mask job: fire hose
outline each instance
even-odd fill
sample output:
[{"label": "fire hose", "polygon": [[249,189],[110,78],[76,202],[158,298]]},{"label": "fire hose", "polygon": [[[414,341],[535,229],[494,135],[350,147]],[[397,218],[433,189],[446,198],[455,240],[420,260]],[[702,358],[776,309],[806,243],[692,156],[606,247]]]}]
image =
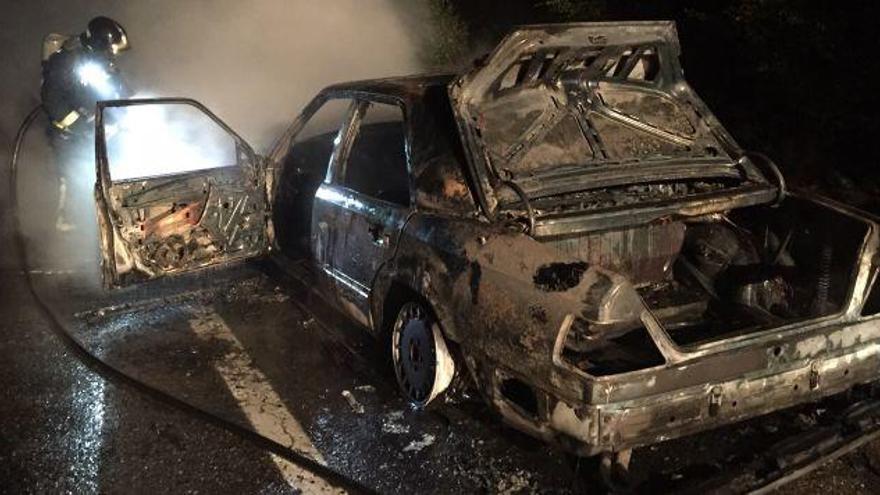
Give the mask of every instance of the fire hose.
[{"label": "fire hose", "polygon": [[17,191],[18,163],[22,144],[27,132],[42,111],[42,106],[38,105],[24,119],[17,132],[10,161],[9,187],[10,207],[14,224],[14,242],[27,287],[38,308],[48,321],[52,330],[70,352],[90,370],[110,382],[131,388],[179,411],[233,434],[259,448],[276,455],[312,473],[340,492],[357,493],[374,493],[372,489],[292,449],[258,433],[174,396],[129,375],[93,354],[75,337],[65,327],[60,318],[38,293],[33,280],[20,218]]},{"label": "fire hose", "polygon": [[[224,430],[263,450],[276,455],[319,477],[335,490],[353,493],[375,493],[372,489],[292,449],[256,432],[176,397],[130,375],[93,354],[67,329],[53,308],[41,297],[34,284],[20,217],[17,193],[18,167],[22,144],[27,132],[39,116],[43,107],[37,106],[27,116],[17,131],[10,163],[9,188],[10,205],[14,226],[14,242],[20,266],[24,274],[27,287],[39,310],[46,318],[53,332],[70,352],[90,370],[109,382],[130,388],[187,415]],[[875,397],[855,404],[842,414],[838,426],[824,428],[790,442],[781,442],[777,450],[761,456],[741,469],[762,474],[739,487],[748,493],[764,493],[812,470],[825,462],[839,457],[871,441],[880,439],[880,399]],[[701,493],[718,488],[718,483],[724,484],[733,480],[710,479],[683,489],[684,493]],[[768,470],[768,461],[773,468]]]}]

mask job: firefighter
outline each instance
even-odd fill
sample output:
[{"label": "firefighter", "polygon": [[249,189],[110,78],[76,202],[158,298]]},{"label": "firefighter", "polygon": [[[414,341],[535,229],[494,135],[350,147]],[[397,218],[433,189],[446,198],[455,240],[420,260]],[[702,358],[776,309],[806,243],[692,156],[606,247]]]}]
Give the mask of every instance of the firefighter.
[{"label": "firefighter", "polygon": [[129,48],[128,38],[123,26],[108,17],[96,17],[89,22],[86,31],[79,35],[66,36],[50,33],[43,42],[41,99],[43,107],[49,118],[48,134],[55,156],[59,181],[59,199],[56,217],[56,228],[60,231],[72,231],[74,219],[71,215],[71,196],[78,192],[70,190],[78,185],[85,185],[94,178],[93,167],[95,105],[99,101],[130,97],[130,92],[115,65],[116,57]]}]

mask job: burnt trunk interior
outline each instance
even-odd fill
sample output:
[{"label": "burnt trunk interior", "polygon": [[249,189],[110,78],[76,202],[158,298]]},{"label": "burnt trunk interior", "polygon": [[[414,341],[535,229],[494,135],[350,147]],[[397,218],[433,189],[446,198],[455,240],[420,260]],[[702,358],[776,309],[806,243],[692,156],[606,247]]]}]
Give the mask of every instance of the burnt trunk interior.
[{"label": "burnt trunk interior", "polygon": [[686,223],[680,251],[674,258],[664,277],[638,286],[639,294],[678,345],[688,346],[724,338],[728,338],[794,322],[833,314],[843,310],[849,295],[867,225],[825,206],[796,198],[787,198],[780,207],[761,206],[746,208]]}]

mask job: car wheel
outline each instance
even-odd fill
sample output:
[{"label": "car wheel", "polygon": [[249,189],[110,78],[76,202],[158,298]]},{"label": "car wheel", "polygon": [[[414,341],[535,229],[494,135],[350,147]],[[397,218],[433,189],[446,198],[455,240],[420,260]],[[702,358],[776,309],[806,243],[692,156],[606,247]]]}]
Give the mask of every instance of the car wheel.
[{"label": "car wheel", "polygon": [[453,359],[449,352],[439,326],[431,311],[420,302],[410,301],[400,307],[393,325],[391,343],[393,364],[398,383],[405,397],[416,406],[423,407],[443,392],[451,383],[455,369]]}]

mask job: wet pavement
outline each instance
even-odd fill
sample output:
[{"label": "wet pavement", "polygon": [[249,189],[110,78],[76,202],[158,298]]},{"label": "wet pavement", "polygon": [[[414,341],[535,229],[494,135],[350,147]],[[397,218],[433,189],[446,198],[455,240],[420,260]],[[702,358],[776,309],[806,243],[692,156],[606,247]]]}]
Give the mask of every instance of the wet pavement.
[{"label": "wet pavement", "polygon": [[3,423],[0,438],[0,491],[10,493],[79,493],[122,492],[134,488],[140,492],[252,491],[266,489],[271,492],[283,491],[286,485],[264,452],[223,431],[157,403],[128,388],[114,385],[85,366],[66,349],[52,332],[23,287],[23,278],[4,270],[0,283],[3,289],[0,308],[4,317],[0,323],[0,419]]},{"label": "wet pavement", "polygon": [[[570,456],[503,426],[478,399],[463,393],[426,411],[413,410],[397,395],[393,375],[377,343],[326,305],[309,287],[308,271],[294,269],[302,278],[281,276],[277,266],[267,262],[231,267],[113,292],[100,290],[74,274],[34,274],[36,288],[71,334],[95,355],[125,373],[223,419],[252,430],[323,462],[336,471],[378,492],[600,493],[593,464]],[[138,491],[204,491],[286,493],[302,486],[301,469],[209,424],[118,384],[87,368],[65,349],[29,300],[20,277],[7,270],[3,287],[18,286],[23,290],[3,291],[2,378],[5,396],[0,404],[0,415],[6,425],[0,452],[0,477],[9,491],[113,492],[136,486]],[[645,490],[676,491],[689,479],[717,475],[721,466],[777,437],[811,426],[810,412],[792,412],[769,421],[753,421],[727,429],[663,444],[635,452],[633,467]],[[879,484],[876,446],[868,446],[782,489],[783,493],[819,493],[818,488],[871,494]]]},{"label": "wet pavement", "polygon": [[[71,315],[67,322],[74,336],[100,358],[132,376],[214,414],[254,430],[302,452],[317,450],[330,467],[382,493],[432,488],[437,492],[571,491],[578,479],[570,461],[562,453],[502,426],[476,398],[423,411],[413,410],[398,396],[390,370],[375,343],[360,330],[343,321],[302,286],[269,277],[261,266],[211,272],[209,284],[204,277],[181,284],[158,284],[146,291],[152,296],[142,303],[143,288],[94,304],[102,296],[79,287],[68,287],[56,277],[40,280],[41,289],[61,290],[61,297],[52,298],[61,315]],[[276,402],[287,412],[261,419],[253,411],[274,407]],[[288,433],[295,427],[304,430],[312,448],[297,443],[298,435]],[[237,392],[243,388],[259,395],[255,398]]]}]

